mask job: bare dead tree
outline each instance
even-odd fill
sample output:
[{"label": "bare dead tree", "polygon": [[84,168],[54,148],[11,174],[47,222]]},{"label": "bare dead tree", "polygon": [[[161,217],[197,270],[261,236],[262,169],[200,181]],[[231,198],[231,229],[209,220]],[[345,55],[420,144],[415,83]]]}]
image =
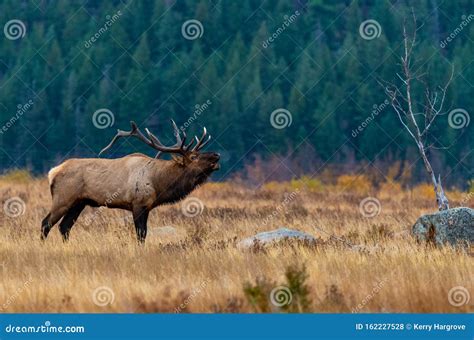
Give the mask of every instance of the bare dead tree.
[{"label": "bare dead tree", "polygon": [[[444,86],[438,86],[435,90],[431,90],[424,80],[426,74],[414,69],[413,62],[413,50],[416,45],[416,31],[422,27],[417,25],[415,15],[412,9],[414,27],[411,36],[407,31],[407,25],[403,24],[403,55],[400,56],[402,73],[397,75],[401,82],[400,87],[394,84],[383,80],[380,82],[389,98],[392,106],[404,128],[415,142],[433,185],[439,210],[444,210],[449,209],[449,202],[442,187],[440,175],[436,176],[427,155],[429,149],[433,146],[427,144],[427,136],[435,120],[438,116],[447,113],[443,111],[447,90],[453,78],[454,70],[452,66],[449,78]],[[413,89],[416,82],[420,83],[425,89],[424,94],[424,98],[421,112],[417,112],[415,105],[414,93]]]}]

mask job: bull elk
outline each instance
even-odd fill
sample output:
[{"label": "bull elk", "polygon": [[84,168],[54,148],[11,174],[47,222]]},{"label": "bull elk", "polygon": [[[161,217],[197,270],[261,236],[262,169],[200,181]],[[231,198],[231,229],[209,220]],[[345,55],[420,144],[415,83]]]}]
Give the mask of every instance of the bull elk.
[{"label": "bull elk", "polygon": [[[48,177],[52,199],[52,208],[42,222],[41,239],[45,240],[52,227],[62,218],[59,228],[64,240],[68,240],[70,231],[80,214],[86,206],[124,209],[132,212],[138,241],[144,243],[147,232],[147,220],[150,211],[157,206],[181,200],[209,177],[219,166],[220,155],[212,152],[199,152],[210,140],[205,127],[201,138],[196,138],[186,145],[186,134],[182,132],[182,137],[174,121],[172,121],[177,144],[170,146],[164,146],[156,136],[146,129],[146,137],[132,120],[131,131],[119,130],[110,143],[99,154],[109,150],[118,139],[124,137],[135,137],[158,152],[154,159],[138,152],[121,158],[113,159],[90,158],[86,159],[69,159],[49,171]],[[171,153],[172,160],[159,159],[160,153]]]}]

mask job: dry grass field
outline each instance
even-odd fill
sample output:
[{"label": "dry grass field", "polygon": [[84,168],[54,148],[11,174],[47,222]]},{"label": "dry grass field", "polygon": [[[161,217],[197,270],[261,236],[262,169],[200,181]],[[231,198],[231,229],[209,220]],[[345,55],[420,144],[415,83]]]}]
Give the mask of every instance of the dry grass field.
[{"label": "dry grass field", "polygon": [[[400,189],[398,185],[385,184],[376,189],[354,185],[358,178],[346,178],[333,185],[315,185],[311,182],[270,183],[256,190],[232,183],[208,183],[191,194],[203,203],[204,211],[192,218],[182,213],[182,203],[154,209],[149,221],[149,232],[145,247],[136,243],[134,227],[127,212],[106,209],[94,210],[87,208],[73,228],[70,241],[64,244],[56,226],[45,243],[40,242],[40,222],[49,209],[50,196],[46,179],[0,179],[0,198],[3,206],[9,198],[18,197],[26,204],[17,218],[0,213],[0,312],[264,312],[272,311],[315,312],[474,312],[472,301],[457,307],[449,302],[449,290],[460,285],[473,294],[474,255],[448,247],[440,248],[417,244],[408,231],[420,214],[435,211],[435,206],[430,187],[421,186],[409,191]],[[256,247],[246,251],[236,246],[238,241],[259,232],[275,229],[282,226],[307,232],[321,239],[315,244],[284,244],[270,248]],[[279,286],[291,287],[291,304],[278,307],[270,302],[269,292]],[[459,192],[448,192],[453,206],[473,204],[472,196]],[[380,210],[361,212],[359,203],[368,196],[378,198]]]}]

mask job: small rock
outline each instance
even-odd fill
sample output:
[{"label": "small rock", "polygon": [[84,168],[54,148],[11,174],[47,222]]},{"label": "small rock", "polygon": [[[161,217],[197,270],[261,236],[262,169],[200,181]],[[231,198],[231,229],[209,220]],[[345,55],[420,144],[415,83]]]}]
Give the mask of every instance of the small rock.
[{"label": "small rock", "polygon": [[173,235],[177,233],[177,232],[176,228],[169,226],[166,226],[162,227],[154,227],[150,229],[150,234],[153,235]]},{"label": "small rock", "polygon": [[442,245],[447,243],[453,245],[459,244],[474,243],[474,210],[467,207],[459,207],[421,216],[412,228],[412,233],[418,241],[428,241],[436,243],[438,245]]},{"label": "small rock", "polygon": [[317,240],[316,238],[309,234],[295,230],[284,228],[279,229],[260,233],[254,236],[247,238],[243,240],[238,243],[238,247],[243,248],[251,248],[256,242],[260,245],[266,245],[278,242],[284,240],[292,240],[305,241],[316,242]]}]

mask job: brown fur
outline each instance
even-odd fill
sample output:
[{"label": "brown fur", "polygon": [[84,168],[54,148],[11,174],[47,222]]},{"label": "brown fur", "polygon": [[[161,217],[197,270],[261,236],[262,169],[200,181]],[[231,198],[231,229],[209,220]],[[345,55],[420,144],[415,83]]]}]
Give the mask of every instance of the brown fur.
[{"label": "brown fur", "polygon": [[51,228],[62,218],[60,229],[64,239],[68,238],[70,229],[86,205],[97,207],[101,206],[124,209],[132,211],[139,241],[144,241],[146,234],[146,221],[149,211],[159,205],[175,202],[183,198],[205,181],[214,170],[218,169],[219,155],[214,153],[205,153],[191,152],[184,157],[178,156],[171,160],[154,159],[142,154],[133,154],[119,159],[101,159],[97,158],[81,159],[70,159],[51,170],[48,175],[52,197],[52,206],[51,211],[42,223],[42,239],[46,238]]}]

